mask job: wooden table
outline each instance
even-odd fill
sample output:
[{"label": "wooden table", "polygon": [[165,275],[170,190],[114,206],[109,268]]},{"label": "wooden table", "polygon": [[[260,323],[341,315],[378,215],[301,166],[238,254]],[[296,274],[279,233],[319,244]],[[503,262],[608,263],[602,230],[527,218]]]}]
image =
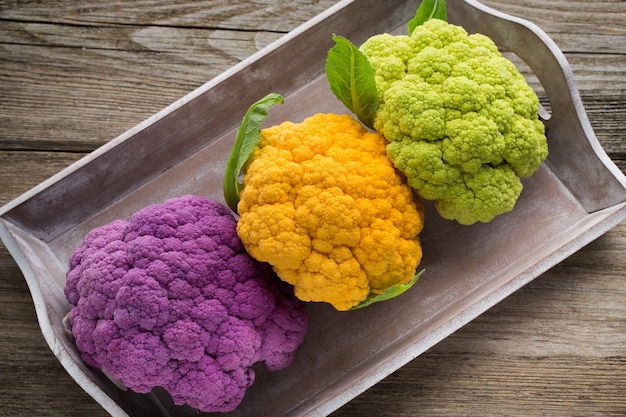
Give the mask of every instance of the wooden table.
[{"label": "wooden table", "polygon": [[[8,0],[0,3],[0,205],[4,204],[192,90],[335,3],[336,0],[197,1],[83,1],[27,2]],[[621,224],[337,411],[333,416],[495,416],[625,416],[626,408],[626,223]],[[485,0],[486,4],[533,21],[549,33],[565,53],[572,66],[589,118],[602,145],[623,171],[626,167],[626,3],[620,0],[529,2],[525,0]],[[8,251],[0,244],[0,414],[4,416],[103,416],[107,415],[64,371],[46,344],[40,332],[29,291],[21,273]]]}]

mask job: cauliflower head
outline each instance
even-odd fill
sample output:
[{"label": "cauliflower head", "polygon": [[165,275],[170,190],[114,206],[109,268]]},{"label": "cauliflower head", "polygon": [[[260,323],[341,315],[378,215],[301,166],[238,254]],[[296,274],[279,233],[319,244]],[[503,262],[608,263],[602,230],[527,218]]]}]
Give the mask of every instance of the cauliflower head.
[{"label": "cauliflower head", "polygon": [[278,279],[269,265],[258,262],[246,253],[236,233],[236,221],[227,207],[206,198],[189,195],[144,208],[126,220],[119,220],[92,230],[71,256],[65,291],[66,297],[73,306],[69,314],[71,330],[84,362],[104,372],[136,392],[146,393],[159,385],[167,390],[177,405],[185,404],[206,412],[224,412],[233,410],[241,401],[247,388],[254,380],[253,364],[263,360],[270,370],[285,368],[293,359],[295,350],[303,340],[307,324],[306,305],[293,296],[293,289]]},{"label": "cauliflower head", "polygon": [[435,200],[435,207],[444,218],[457,220],[461,224],[491,221],[495,216],[512,210],[522,190],[521,179],[534,173],[547,156],[548,150],[543,123],[538,118],[539,99],[514,64],[502,55],[491,39],[481,34],[469,35],[463,28],[438,19],[431,19],[417,27],[409,36],[384,34],[372,36],[360,48],[372,66],[380,102],[372,126],[389,141],[387,152],[395,166],[407,176],[407,181],[424,199]]},{"label": "cauliflower head", "polygon": [[381,135],[367,131],[360,123],[348,115],[326,114],[319,113],[306,119],[301,123],[287,122],[262,130],[260,141],[251,156],[244,177],[244,185],[237,208],[240,215],[237,232],[248,252],[258,260],[270,263],[280,278],[294,286],[296,296],[302,300],[331,303],[337,310],[347,310],[357,305],[372,293],[380,293],[392,286],[409,282],[415,275],[422,253],[418,235],[423,226],[423,206],[386,156],[385,141]]}]

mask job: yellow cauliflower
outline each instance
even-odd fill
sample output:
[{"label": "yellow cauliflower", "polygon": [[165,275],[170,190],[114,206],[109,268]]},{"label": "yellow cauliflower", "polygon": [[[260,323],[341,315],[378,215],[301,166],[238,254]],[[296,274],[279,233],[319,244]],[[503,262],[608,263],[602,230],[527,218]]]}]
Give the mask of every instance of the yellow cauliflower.
[{"label": "yellow cauliflower", "polygon": [[296,296],[302,300],[331,303],[337,310],[347,310],[356,306],[367,298],[400,284],[408,283],[414,278],[422,253],[418,236],[423,226],[423,206],[386,156],[386,141],[381,135],[369,132],[349,115],[317,114],[299,123],[287,122],[261,130],[260,141],[243,167],[244,177],[237,210],[240,216],[236,230],[248,253],[258,260],[271,264],[279,277],[294,286]]}]

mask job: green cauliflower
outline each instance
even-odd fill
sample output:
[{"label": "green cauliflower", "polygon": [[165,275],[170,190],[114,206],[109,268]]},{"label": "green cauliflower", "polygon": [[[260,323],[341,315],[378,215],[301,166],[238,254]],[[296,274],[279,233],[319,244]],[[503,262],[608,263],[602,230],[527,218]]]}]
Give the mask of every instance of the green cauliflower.
[{"label": "green cauliflower", "polygon": [[548,155],[544,124],[538,118],[539,99],[514,64],[502,55],[492,40],[481,34],[469,35],[463,28],[438,19],[431,19],[414,29],[411,35],[380,34],[369,38],[360,48],[374,70],[376,88],[380,101],[373,120],[373,127],[389,141],[387,152],[397,169],[405,174],[409,185],[425,199],[435,200],[435,207],[443,217],[467,225],[477,222],[488,222],[498,215],[512,210],[522,190],[521,178],[527,177],[535,172]]}]

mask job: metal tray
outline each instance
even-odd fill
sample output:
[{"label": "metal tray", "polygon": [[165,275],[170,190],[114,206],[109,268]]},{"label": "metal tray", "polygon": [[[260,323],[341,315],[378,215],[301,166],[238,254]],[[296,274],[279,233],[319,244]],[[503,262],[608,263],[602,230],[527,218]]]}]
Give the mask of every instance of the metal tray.
[{"label": "metal tray", "polygon": [[[567,62],[555,44],[534,24],[494,11],[473,0],[457,1],[448,3],[449,21],[492,37],[500,47],[514,52],[531,68],[541,82],[550,101],[551,115],[546,122],[551,155],[541,169],[524,183],[525,188],[515,210],[489,223],[465,227],[441,219],[427,204],[427,222],[422,237],[426,273],[410,291],[395,300],[352,312],[336,312],[326,304],[310,304],[310,330],[291,367],[273,374],[258,366],[256,381],[237,410],[227,415],[320,416],[329,414],[600,235],[626,218],[626,178],[604,153],[589,124]],[[270,91],[283,94],[288,104],[272,108],[268,124],[288,119],[297,121],[316,112],[345,111],[329,91],[324,74],[325,55],[332,44],[331,33],[341,34],[359,44],[375,33],[400,30],[415,12],[418,1],[345,0],[183,98],[0,209],[0,236],[23,272],[31,292],[42,331],[52,351],[79,385],[114,416],[195,416],[193,409],[173,407],[161,392],[142,395],[118,389],[100,373],[84,366],[73,344],[63,335],[62,320],[69,307],[63,296],[66,265],[71,252],[90,229],[117,218],[125,218],[146,205],[191,192],[221,200],[222,171],[239,122],[248,106]]]}]

